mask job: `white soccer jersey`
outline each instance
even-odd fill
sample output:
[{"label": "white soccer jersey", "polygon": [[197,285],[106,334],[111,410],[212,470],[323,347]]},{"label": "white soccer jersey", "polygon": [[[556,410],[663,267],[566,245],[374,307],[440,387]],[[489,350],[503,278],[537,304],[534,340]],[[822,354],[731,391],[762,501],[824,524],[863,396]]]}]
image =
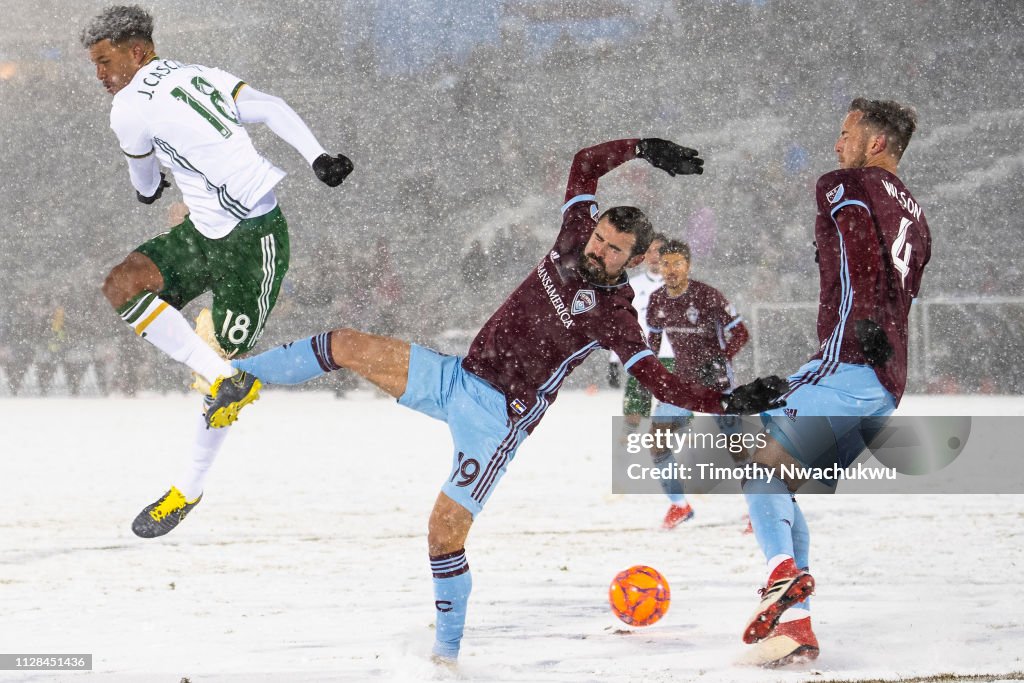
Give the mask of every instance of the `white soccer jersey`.
[{"label": "white soccer jersey", "polygon": [[226,236],[286,174],[257,152],[239,117],[234,98],[245,82],[221,70],[163,59],[155,59],[138,71],[130,83],[113,97],[110,123],[125,154],[136,159],[154,153],[162,166],[170,169],[188,207],[195,227],[205,236],[215,239]]},{"label": "white soccer jersey", "polygon": [[[640,323],[646,336],[649,332],[646,320],[650,298],[654,291],[663,286],[665,280],[659,275],[654,275],[645,269],[643,272],[634,275],[629,278],[629,283],[634,292],[634,296],[632,304],[634,308],[638,313]],[[659,358],[673,358],[674,354],[667,336],[663,336],[660,350],[654,349]],[[610,362],[619,362],[618,357],[612,352],[610,356]]]}]

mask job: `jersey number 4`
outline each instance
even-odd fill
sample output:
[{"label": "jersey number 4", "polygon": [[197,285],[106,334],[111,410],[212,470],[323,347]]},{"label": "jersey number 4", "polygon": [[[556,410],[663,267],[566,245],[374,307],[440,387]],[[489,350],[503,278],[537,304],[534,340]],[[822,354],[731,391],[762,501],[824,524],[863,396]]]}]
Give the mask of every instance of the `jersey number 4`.
[{"label": "jersey number 4", "polygon": [[191,79],[191,84],[200,94],[208,97],[213,107],[221,115],[219,116],[213,112],[191,94],[181,87],[175,87],[170,94],[177,99],[187,104],[215,128],[223,138],[228,138],[232,135],[232,131],[221,118],[225,119],[229,122],[238,125],[238,121],[231,108],[227,103],[222,93],[202,77],[197,76]]},{"label": "jersey number 4", "polygon": [[903,216],[898,234],[892,246],[891,253],[892,259],[894,266],[901,275],[901,284],[905,289],[905,280],[910,268],[909,267],[912,245],[907,242],[907,230],[914,222]]}]

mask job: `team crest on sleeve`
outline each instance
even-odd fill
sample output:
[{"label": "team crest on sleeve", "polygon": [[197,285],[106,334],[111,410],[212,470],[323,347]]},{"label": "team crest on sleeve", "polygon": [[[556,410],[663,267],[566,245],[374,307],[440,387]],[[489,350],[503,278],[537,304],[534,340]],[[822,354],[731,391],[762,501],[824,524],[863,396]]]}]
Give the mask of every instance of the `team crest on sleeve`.
[{"label": "team crest on sleeve", "polygon": [[521,399],[516,398],[510,402],[510,406],[516,414],[521,415],[525,412],[527,407],[525,403]]},{"label": "team crest on sleeve", "polygon": [[586,312],[594,308],[597,302],[596,294],[593,289],[578,290],[572,302],[571,311],[573,315],[578,315]]},{"label": "team crest on sleeve", "polygon": [[826,198],[831,205],[839,201],[844,195],[845,190],[844,186],[841,182],[840,184],[831,190],[826,193]]}]

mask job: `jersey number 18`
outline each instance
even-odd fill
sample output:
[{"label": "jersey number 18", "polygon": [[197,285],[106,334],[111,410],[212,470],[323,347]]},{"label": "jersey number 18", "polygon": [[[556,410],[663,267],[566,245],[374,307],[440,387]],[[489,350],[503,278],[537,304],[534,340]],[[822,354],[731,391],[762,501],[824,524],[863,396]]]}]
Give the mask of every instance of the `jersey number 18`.
[{"label": "jersey number 18", "polygon": [[[177,99],[186,103],[195,111],[214,127],[223,138],[228,138],[232,135],[232,131],[217,115],[189,93],[180,87],[175,87],[170,94]],[[222,93],[202,77],[197,76],[191,79],[192,86],[201,94],[207,96],[215,109],[224,119],[236,125],[239,123],[230,106],[228,106]]]}]

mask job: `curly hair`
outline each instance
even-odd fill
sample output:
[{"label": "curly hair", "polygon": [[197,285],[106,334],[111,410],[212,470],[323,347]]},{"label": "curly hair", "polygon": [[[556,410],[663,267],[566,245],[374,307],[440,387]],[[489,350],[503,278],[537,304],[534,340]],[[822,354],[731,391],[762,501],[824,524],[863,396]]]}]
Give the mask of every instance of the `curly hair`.
[{"label": "curly hair", "polygon": [[93,18],[87,26],[81,32],[80,39],[83,46],[88,49],[100,41],[108,40],[115,45],[131,39],[140,39],[148,42],[152,42],[154,23],[153,17],[139,6],[132,6],[114,6],[106,8],[103,12]]}]

